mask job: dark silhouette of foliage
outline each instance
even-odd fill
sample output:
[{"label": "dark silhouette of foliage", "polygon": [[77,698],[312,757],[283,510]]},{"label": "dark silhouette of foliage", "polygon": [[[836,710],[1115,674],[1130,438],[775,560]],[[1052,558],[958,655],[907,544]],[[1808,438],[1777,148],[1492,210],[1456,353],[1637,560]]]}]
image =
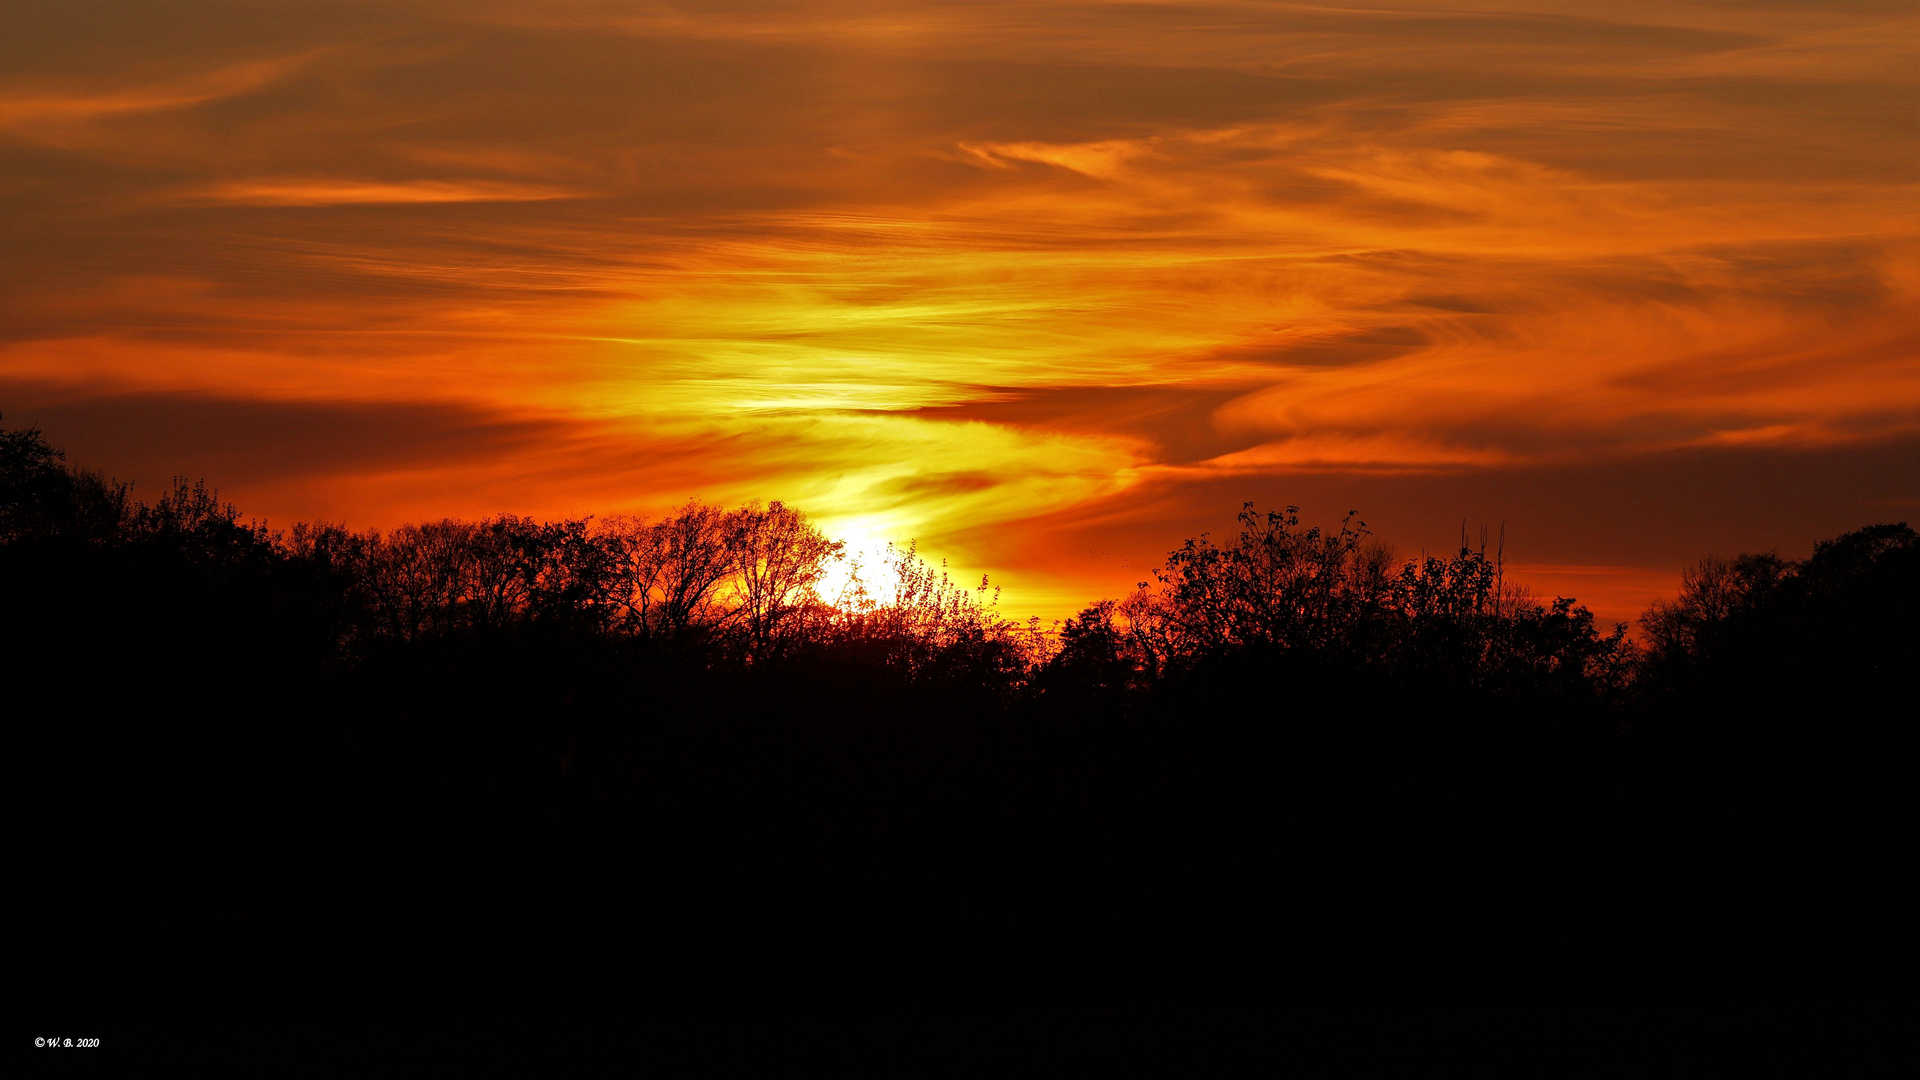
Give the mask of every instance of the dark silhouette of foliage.
[{"label": "dark silhouette of foliage", "polygon": [[0,545],[58,537],[93,540],[112,534],[127,512],[127,486],[108,482],[96,472],[63,468],[64,453],[46,443],[37,429],[0,429]]},{"label": "dark silhouette of foliage", "polygon": [[817,590],[831,563],[843,555],[845,543],[828,539],[799,512],[777,501],[763,508],[754,503],[728,515],[726,545],[732,553],[737,576],[734,592],[740,620],[754,656],[762,657],[803,635],[809,622],[822,616]]},{"label": "dark silhouette of foliage", "polygon": [[52,531],[58,510],[68,501],[72,478],[61,464],[65,453],[46,444],[38,429],[0,430],[0,541],[12,543],[32,534]]},{"label": "dark silhouette of foliage", "polygon": [[1920,544],[1911,528],[1902,523],[1871,526],[1819,543],[1806,561],[1785,560],[1773,553],[1704,559],[1684,573],[1680,595],[1672,602],[1655,603],[1643,620],[1649,646],[1640,689],[1651,701],[1686,702],[1696,710],[1729,716],[1742,713],[1793,723],[1879,724],[1883,706],[1920,689],[1920,630],[1916,630],[1913,599],[1920,582]]},{"label": "dark silhouette of foliage", "polygon": [[1232,547],[1218,547],[1203,535],[1170,554],[1157,590],[1145,587],[1123,604],[1104,600],[1063,625],[1055,668],[1071,669],[1100,686],[1140,685],[1205,671],[1210,679],[1219,665],[1259,658],[1288,669],[1291,678],[1365,677],[1375,682],[1500,695],[1553,696],[1585,702],[1625,688],[1635,658],[1622,626],[1598,635],[1591,613],[1567,597],[1542,605],[1505,582],[1498,561],[1464,546],[1449,560],[1430,556],[1395,566],[1391,551],[1367,542],[1366,527],[1350,514],[1335,533],[1299,528],[1298,508],[1260,515],[1249,504],[1239,515],[1243,530]]},{"label": "dark silhouette of foliage", "polygon": [[553,1008],[925,1001],[957,1004],[1294,996],[1519,1001],[1742,993],[1890,993],[1920,959],[1906,874],[1920,813],[1911,779],[1920,547],[1906,525],[1874,525],[1822,543],[1802,562],[1766,555],[1703,561],[1645,620],[1642,646],[1566,597],[1539,601],[1505,580],[1497,547],[1399,561],[1351,515],[1332,531],[1301,527],[1298,511],[1242,512],[1237,538],[1183,543],[1150,584],[1088,606],[1050,632],[999,616],[991,583],[957,583],[907,545],[822,594],[844,549],[784,503],[683,507],[659,519],[438,521],[375,532],[316,522],[271,532],[198,483],[177,481],[151,504],[65,460],[34,430],[0,432],[0,698],[32,770],[22,827],[36,847],[78,856],[32,867],[22,896],[39,940],[24,975],[43,992],[131,1013]]}]

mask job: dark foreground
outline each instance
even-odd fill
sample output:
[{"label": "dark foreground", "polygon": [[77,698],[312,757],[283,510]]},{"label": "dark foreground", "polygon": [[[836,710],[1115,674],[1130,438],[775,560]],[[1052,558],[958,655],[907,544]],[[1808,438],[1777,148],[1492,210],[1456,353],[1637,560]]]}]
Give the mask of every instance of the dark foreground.
[{"label": "dark foreground", "polygon": [[[1181,557],[1155,611],[1089,610],[1042,652],[1008,652],[1010,638],[841,627],[743,647],[696,625],[671,634],[532,615],[403,636],[351,629],[355,594],[312,555],[207,526],[24,527],[0,549],[6,720],[27,781],[18,882],[26,984],[46,1015],[156,1024],[212,1015],[284,1023],[397,1015],[430,1023],[691,1013],[912,1015],[935,1027],[984,1010],[1072,1016],[1116,1032],[1143,1009],[1196,1017],[1362,1015],[1371,1002],[1474,1016],[1706,1016],[1738,1028],[1780,1001],[1887,1002],[1910,990],[1916,957],[1915,612],[1920,610],[1920,549],[1903,526],[1849,533],[1809,561],[1696,578],[1653,648],[1633,654],[1563,606],[1391,607],[1343,577],[1320,608],[1257,576],[1289,602],[1210,640],[1193,613],[1234,562]],[[1833,1023],[1869,1023],[1887,1007],[1866,1003]]]}]

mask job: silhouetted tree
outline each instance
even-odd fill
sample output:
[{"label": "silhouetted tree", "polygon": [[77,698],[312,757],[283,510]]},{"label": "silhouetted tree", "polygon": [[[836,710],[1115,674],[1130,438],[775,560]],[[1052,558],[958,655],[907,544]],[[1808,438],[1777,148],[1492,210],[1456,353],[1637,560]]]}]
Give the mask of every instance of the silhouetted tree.
[{"label": "silhouetted tree", "polygon": [[1126,625],[1120,602],[1103,598],[1061,623],[1056,647],[1048,659],[1041,680],[1042,693],[1090,696],[1094,705],[1110,709],[1120,707],[1128,693],[1142,691],[1150,685],[1149,673],[1142,668],[1143,654],[1131,639],[1134,630]]},{"label": "silhouetted tree", "polygon": [[62,464],[64,453],[47,444],[38,428],[17,430],[0,429],[0,543],[10,543],[28,535],[48,531],[70,497],[71,478]]},{"label": "silhouetted tree", "polygon": [[751,655],[760,656],[779,646],[792,631],[804,627],[807,614],[818,612],[823,603],[816,588],[844,549],[844,542],[830,540],[799,512],[776,500],[764,508],[755,502],[730,513],[725,521],[726,543],[731,550],[736,576],[734,599]]},{"label": "silhouetted tree", "polygon": [[1731,619],[1754,610],[1797,573],[1797,568],[1772,553],[1742,556],[1731,560],[1710,555],[1683,572],[1681,590],[1674,602],[1655,601],[1640,621],[1655,656],[1698,655],[1712,650],[1718,628]]},{"label": "silhouetted tree", "polygon": [[1666,695],[1715,704],[1714,711],[1729,714],[1838,708],[1848,701],[1847,715],[1863,720],[1880,714],[1866,699],[1883,697],[1897,686],[1920,688],[1913,673],[1920,668],[1920,643],[1912,613],[1920,597],[1920,547],[1913,530],[1903,523],[1874,525],[1816,545],[1813,557],[1803,562],[1784,560],[1772,552],[1729,559],[1709,556],[1684,572],[1680,595],[1670,602],[1656,602],[1642,619],[1649,644],[1641,675],[1643,693],[1656,700]]},{"label": "silhouetted tree", "polygon": [[1331,646],[1347,602],[1356,599],[1349,570],[1368,533],[1350,514],[1337,533],[1325,534],[1316,526],[1300,532],[1297,507],[1260,516],[1249,502],[1238,515],[1243,530],[1233,547],[1219,548],[1205,536],[1188,540],[1182,548],[1170,554],[1160,576],[1171,622],[1172,648],[1194,657],[1247,647],[1311,650]]},{"label": "silhouetted tree", "polygon": [[716,592],[737,566],[737,554],[730,545],[726,514],[718,507],[691,501],[676,514],[653,525],[656,540],[651,550],[658,558],[654,589],[657,594],[652,606],[660,626],[670,637],[683,637],[696,627],[711,628],[727,617],[716,605]]},{"label": "silhouetted tree", "polygon": [[112,537],[128,511],[128,486],[108,481],[96,472],[64,468],[64,453],[46,443],[39,429],[0,429],[0,545],[34,537],[94,541]]}]

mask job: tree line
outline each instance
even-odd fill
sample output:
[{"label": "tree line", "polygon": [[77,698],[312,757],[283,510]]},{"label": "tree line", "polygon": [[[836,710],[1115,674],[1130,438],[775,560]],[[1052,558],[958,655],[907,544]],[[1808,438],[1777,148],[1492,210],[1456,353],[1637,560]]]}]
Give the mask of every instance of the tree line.
[{"label": "tree line", "polygon": [[687,504],[657,518],[444,520],[379,531],[308,522],[278,532],[245,517],[204,484],[177,481],[153,499],[66,461],[36,430],[0,430],[0,700],[30,774],[21,827],[38,851],[84,853],[30,868],[22,899],[46,947],[25,962],[35,986],[138,1013],[206,1004],[176,989],[192,978],[228,987],[222,1008],[346,1009],[351,1001],[480,1010],[502,1003],[944,1002],[1424,994],[1529,1003],[1550,996],[1887,990],[1920,958],[1909,915],[1920,899],[1902,871],[1917,840],[1910,702],[1920,698],[1920,542],[1905,524],[1872,525],[1820,543],[1804,561],[1766,554],[1702,560],[1631,638],[1569,598],[1537,598],[1505,578],[1500,544],[1400,560],[1352,516],[1330,530],[1301,526],[1298,511],[1242,512],[1235,535],[1183,542],[1149,581],[1048,627],[1003,617],[991,582],[958,582],[907,545],[863,565],[792,506]]},{"label": "tree line", "polygon": [[[914,670],[949,652],[988,653],[1001,690],[1043,692],[1077,674],[1097,688],[1143,692],[1234,655],[1284,656],[1293,666],[1344,667],[1517,692],[1617,693],[1632,680],[1639,654],[1621,626],[1602,633],[1586,609],[1563,597],[1544,604],[1505,580],[1498,560],[1464,544],[1451,557],[1398,562],[1350,516],[1334,533],[1300,526],[1297,507],[1261,515],[1250,504],[1240,513],[1241,534],[1226,547],[1198,537],[1170,554],[1157,578],[1121,600],[1100,600],[1048,631],[999,616],[990,583],[965,588],[906,548],[890,547],[872,568],[854,562],[832,597],[821,592],[830,569],[849,554],[798,510],[778,501],[727,510],[695,500],[654,520],[626,517],[543,522],[506,513],[474,522],[448,519],[359,532],[326,522],[299,522],[282,533],[248,520],[203,483],[178,479],[151,504],[131,498],[128,486],[62,464],[62,454],[32,430],[5,432],[0,538],[14,561],[77,555],[164,557],[209,572],[276,577],[330,623],[335,654],[346,659],[391,644],[540,625],[666,646],[716,662],[762,662],[799,651],[888,643],[888,660]],[[1687,593],[1727,588],[1720,571]],[[1775,559],[1775,578],[1792,574]]]},{"label": "tree line", "polygon": [[[833,597],[822,595],[822,582],[834,564],[849,561],[844,542],[827,538],[802,512],[779,501],[727,509],[694,500],[654,520],[622,516],[543,522],[507,513],[472,522],[449,519],[358,531],[327,522],[300,522],[281,532],[247,519],[202,482],[178,478],[151,503],[133,499],[128,485],[63,465],[64,455],[33,430],[0,431],[0,540],[17,566],[36,559],[84,556],[160,558],[212,573],[252,571],[284,577],[284,586],[327,612],[342,656],[399,643],[533,626],[554,627],[708,652],[717,660],[762,661],[808,644],[884,639],[940,651],[988,643],[1018,652],[1032,647],[1031,627],[1018,628],[994,612],[997,593],[985,582],[968,589],[922,559],[913,546],[890,547],[868,568],[857,556]],[[913,648],[894,659],[911,664]]]}]

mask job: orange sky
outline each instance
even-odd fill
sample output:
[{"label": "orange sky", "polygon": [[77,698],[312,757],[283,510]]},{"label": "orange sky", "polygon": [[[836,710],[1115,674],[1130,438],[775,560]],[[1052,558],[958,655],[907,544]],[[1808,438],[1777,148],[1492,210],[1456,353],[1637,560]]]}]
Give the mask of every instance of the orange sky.
[{"label": "orange sky", "polygon": [[278,524],[318,515],[366,527],[437,515],[651,512],[691,497],[787,499],[858,545],[917,537],[922,551],[1005,581],[1008,611],[1053,616],[1137,582],[1185,535],[1225,527],[1245,499],[1333,522],[1351,506],[1406,555],[1453,545],[1462,522],[1506,524],[1508,558],[1542,591],[1574,594],[1608,618],[1630,618],[1699,554],[1768,547],[1803,556],[1815,539],[1876,520],[1920,520],[1919,15],[1911,2],[1510,4],[1023,3],[91,3],[8,0],[0,20],[0,411],[149,493],[175,471],[205,476],[244,509]]}]

